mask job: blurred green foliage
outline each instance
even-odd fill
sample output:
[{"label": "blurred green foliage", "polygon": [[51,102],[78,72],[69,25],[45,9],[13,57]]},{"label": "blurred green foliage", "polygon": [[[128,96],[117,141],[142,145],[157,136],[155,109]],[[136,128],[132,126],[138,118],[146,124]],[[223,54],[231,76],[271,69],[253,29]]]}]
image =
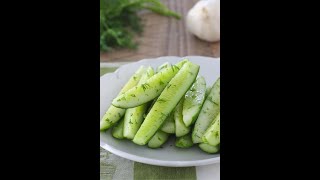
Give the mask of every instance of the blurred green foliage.
[{"label": "blurred green foliage", "polygon": [[143,30],[143,26],[140,18],[137,13],[141,10],[146,9],[161,15],[172,17],[180,19],[180,15],[170,10],[163,4],[158,0],[100,0],[100,51],[109,51],[115,48],[137,48],[137,43],[133,39],[135,34],[140,34]]}]

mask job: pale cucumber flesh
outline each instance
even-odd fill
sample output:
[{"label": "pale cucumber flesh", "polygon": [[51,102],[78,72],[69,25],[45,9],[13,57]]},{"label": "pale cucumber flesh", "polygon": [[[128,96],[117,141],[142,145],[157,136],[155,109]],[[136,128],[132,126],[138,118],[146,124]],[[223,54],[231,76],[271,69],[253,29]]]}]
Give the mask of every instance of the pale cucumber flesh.
[{"label": "pale cucumber flesh", "polygon": [[161,128],[161,131],[171,134],[175,134],[175,122],[174,118],[173,113],[170,113],[170,114],[167,118],[163,124]]},{"label": "pale cucumber flesh", "polygon": [[146,71],[147,70],[145,66],[140,66],[139,68],[134,74],[128,81],[121,90],[118,95],[119,95],[126,92],[127,91],[138,84],[142,76]]},{"label": "pale cucumber flesh", "polygon": [[202,137],[207,129],[214,120],[220,111],[220,78],[218,78],[214,84],[209,94],[206,99],[198,117],[195,124],[194,129],[192,133],[192,139],[194,143],[201,143],[203,142]]},{"label": "pale cucumber flesh", "polygon": [[[112,105],[110,105],[110,106],[108,109],[100,122],[100,130],[107,130],[122,118],[125,113],[126,110],[121,108],[116,107]],[[119,94],[121,94],[125,92],[130,89],[136,85],[137,85],[145,71],[146,71],[146,68],[143,66],[141,66],[128,81],[121,90]]]},{"label": "pale cucumber flesh", "polygon": [[110,128],[111,127],[122,118],[126,111],[125,109],[118,108],[111,105],[104,116],[100,122],[100,130],[106,130]]},{"label": "pale cucumber flesh", "polygon": [[156,102],[159,97],[159,96],[155,98],[152,102],[153,103],[149,103],[151,104],[148,109],[146,113],[148,114],[152,108],[153,106]]},{"label": "pale cucumber flesh", "polygon": [[199,143],[199,148],[203,151],[211,154],[218,153],[220,149],[219,145],[215,146],[212,146],[208,144],[202,143],[200,145]]},{"label": "pale cucumber flesh", "polygon": [[143,116],[147,108],[147,105],[145,104],[134,108],[128,109],[125,114],[124,119],[124,137],[128,139],[133,139],[136,133],[141,125],[143,121]]},{"label": "pale cucumber flesh", "polygon": [[[112,103],[115,106],[121,108],[130,108],[139,106],[152,100],[161,94],[161,93],[171,80],[178,72],[180,68],[178,65],[173,65],[173,66],[165,68],[158,73],[153,76],[144,83],[140,85],[135,86],[123,94],[122,94],[114,99]],[[187,62],[189,61],[185,61],[185,63]]]},{"label": "pale cucumber flesh", "polygon": [[174,113],[175,125],[175,131],[176,137],[180,137],[185,135],[189,133],[191,129],[191,127],[188,127],[184,124],[183,119],[182,111],[183,107],[184,98],[182,98],[175,109]]},{"label": "pale cucumber flesh", "polygon": [[177,137],[176,139],[175,146],[181,148],[189,148],[193,146],[192,137],[191,138],[191,133],[188,134],[181,137]]},{"label": "pale cucumber flesh", "polygon": [[[147,103],[140,106],[133,108],[127,109],[124,118],[124,129],[123,134],[125,138],[129,139],[133,139],[136,133],[140,127],[144,118],[144,114],[146,111],[148,107],[148,103]],[[141,79],[138,84],[140,84],[145,83],[148,79],[154,75],[154,71],[152,67],[148,67],[147,70],[141,78]]]},{"label": "pale cucumber flesh", "polygon": [[196,120],[200,112],[200,111],[205,99],[206,89],[206,83],[205,79],[201,76],[202,77],[198,77],[194,83],[185,95],[185,99],[183,105],[183,120],[184,124],[188,127],[193,124]]},{"label": "pale cucumber flesh", "polygon": [[151,148],[158,148],[160,147],[168,140],[169,134],[161,131],[157,131],[157,133],[152,137],[148,143],[148,147]]},{"label": "pale cucumber flesh", "polygon": [[150,66],[148,67],[147,67],[145,72],[141,77],[137,85],[140,85],[144,83],[149,79],[155,74],[154,69]]},{"label": "pale cucumber flesh", "polygon": [[167,62],[163,64],[158,67],[157,68],[157,73],[164,69],[165,68],[173,66],[168,62]]},{"label": "pale cucumber flesh", "polygon": [[211,126],[207,129],[202,138],[204,142],[209,144],[213,146],[215,146],[219,144],[220,142],[220,113],[219,113],[214,121],[214,123],[210,125]]},{"label": "pale cucumber flesh", "polygon": [[112,129],[112,136],[115,138],[120,139],[124,139],[123,133],[124,121],[122,118]]},{"label": "pale cucumber flesh", "polygon": [[172,79],[165,88],[148,114],[138,131],[133,140],[134,143],[141,145],[145,145],[157,131],[170,113],[171,113],[180,100],[192,84],[197,76],[200,66],[190,62],[186,62],[179,71]]}]

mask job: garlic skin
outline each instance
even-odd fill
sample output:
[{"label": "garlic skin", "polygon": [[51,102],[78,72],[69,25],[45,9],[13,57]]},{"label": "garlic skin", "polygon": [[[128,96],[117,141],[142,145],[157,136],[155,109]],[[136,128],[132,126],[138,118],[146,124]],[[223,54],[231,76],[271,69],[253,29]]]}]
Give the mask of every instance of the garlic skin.
[{"label": "garlic skin", "polygon": [[186,20],[187,27],[189,31],[200,39],[210,42],[215,42],[220,41],[220,0],[200,0],[190,9],[187,15]]}]

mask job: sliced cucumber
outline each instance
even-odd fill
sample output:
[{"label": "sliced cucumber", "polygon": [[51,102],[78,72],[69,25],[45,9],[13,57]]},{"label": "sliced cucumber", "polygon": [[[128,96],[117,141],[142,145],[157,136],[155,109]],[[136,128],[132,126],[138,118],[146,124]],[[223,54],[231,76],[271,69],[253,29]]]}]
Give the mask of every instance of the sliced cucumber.
[{"label": "sliced cucumber", "polygon": [[158,98],[157,96],[152,102],[147,111],[146,114],[147,115],[150,111]]},{"label": "sliced cucumber", "polygon": [[167,118],[163,124],[161,128],[161,131],[171,134],[175,134],[175,126],[174,113],[170,113],[170,114]]},{"label": "sliced cucumber", "polygon": [[150,140],[148,143],[148,147],[151,148],[158,148],[160,147],[168,140],[169,134],[161,131],[159,130]]},{"label": "sliced cucumber", "polygon": [[123,133],[124,123],[124,119],[122,118],[112,129],[112,136],[118,139],[124,139]]},{"label": "sliced cucumber", "polygon": [[206,92],[205,97],[206,99],[209,94],[212,88],[212,86],[210,86],[206,88]]},{"label": "sliced cucumber", "polygon": [[185,95],[185,99],[183,105],[183,120],[184,124],[188,127],[193,124],[196,120],[200,112],[200,111],[205,99],[206,87],[206,83],[205,79],[201,76],[202,77],[198,77],[194,83]]},{"label": "sliced cucumber", "polygon": [[220,111],[220,78],[218,78],[214,84],[210,92],[210,93],[206,99],[202,108],[195,124],[194,129],[192,133],[192,139],[194,143],[201,143],[203,142],[202,137],[207,129],[214,120]]},{"label": "sliced cucumber", "polygon": [[[129,139],[133,139],[136,133],[140,127],[144,118],[144,113],[145,113],[147,109],[149,104],[147,103],[144,104],[134,108],[127,109],[124,118],[124,129],[123,134],[125,138]],[[154,75],[154,71],[152,67],[148,67],[147,70],[141,78],[141,79],[138,84],[142,84],[146,82],[148,79]]]},{"label": "sliced cucumber", "polygon": [[[100,122],[100,130],[106,130],[110,128],[112,126],[118,121],[122,118],[125,113],[126,110],[124,109],[119,108],[112,105],[108,108],[108,109]],[[127,91],[136,85],[137,85],[141,77],[144,73],[146,70],[147,69],[143,66],[141,66],[128,81],[121,90],[119,94],[119,95]]]},{"label": "sliced cucumber", "polygon": [[204,151],[205,152],[212,154],[219,152],[220,147],[219,145],[215,146],[210,145],[205,143],[200,143],[202,144],[199,144],[200,149]]},{"label": "sliced cucumber", "polygon": [[189,148],[193,146],[192,138],[191,137],[191,133],[188,134],[181,137],[177,137],[176,139],[175,146],[181,148]]},{"label": "sliced cucumber", "polygon": [[163,64],[158,67],[157,68],[157,73],[164,69],[165,68],[173,66],[168,62],[167,62]]},{"label": "sliced cucumber", "polygon": [[220,142],[220,113],[219,113],[212,124],[210,126],[206,131],[204,134],[204,136],[202,138],[204,142],[205,143],[209,144],[213,146],[215,146],[219,144]]},{"label": "sliced cucumber", "polygon": [[[153,76],[144,83],[140,85],[138,85],[132,88],[123,94],[122,94],[113,100],[112,104],[117,107],[122,108],[131,108],[136,107],[152,100],[161,94],[161,93],[171,80],[178,72],[181,67],[179,65],[181,62],[177,64],[170,67],[167,67],[162,70],[158,73]],[[189,61],[185,60],[184,63],[185,63]]]},{"label": "sliced cucumber", "polygon": [[147,104],[145,104],[134,108],[128,109],[125,114],[124,119],[125,120],[124,127],[124,137],[128,139],[133,139],[135,135],[142,123],[144,117],[143,116],[147,108]]},{"label": "sliced cucumber", "polygon": [[133,140],[134,143],[141,145],[145,145],[161,126],[162,124],[178,103],[192,84],[197,76],[199,69],[199,65],[194,64],[189,61],[185,63],[179,71],[172,79],[168,84],[159,97],[148,114],[137,133]]},{"label": "sliced cucumber", "polygon": [[189,133],[191,129],[191,127],[187,127],[185,124],[184,125],[182,112],[184,99],[183,96],[180,101],[176,107],[174,112],[175,126],[175,131],[176,137],[180,137],[185,135]]}]

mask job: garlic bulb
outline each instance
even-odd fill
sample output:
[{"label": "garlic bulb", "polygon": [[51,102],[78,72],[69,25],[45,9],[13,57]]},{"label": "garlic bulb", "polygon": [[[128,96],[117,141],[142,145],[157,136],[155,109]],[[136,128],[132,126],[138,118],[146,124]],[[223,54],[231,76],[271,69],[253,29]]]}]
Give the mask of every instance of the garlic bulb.
[{"label": "garlic bulb", "polygon": [[189,11],[186,18],[187,27],[189,31],[200,39],[211,42],[215,42],[220,40],[220,0],[200,0]]}]

